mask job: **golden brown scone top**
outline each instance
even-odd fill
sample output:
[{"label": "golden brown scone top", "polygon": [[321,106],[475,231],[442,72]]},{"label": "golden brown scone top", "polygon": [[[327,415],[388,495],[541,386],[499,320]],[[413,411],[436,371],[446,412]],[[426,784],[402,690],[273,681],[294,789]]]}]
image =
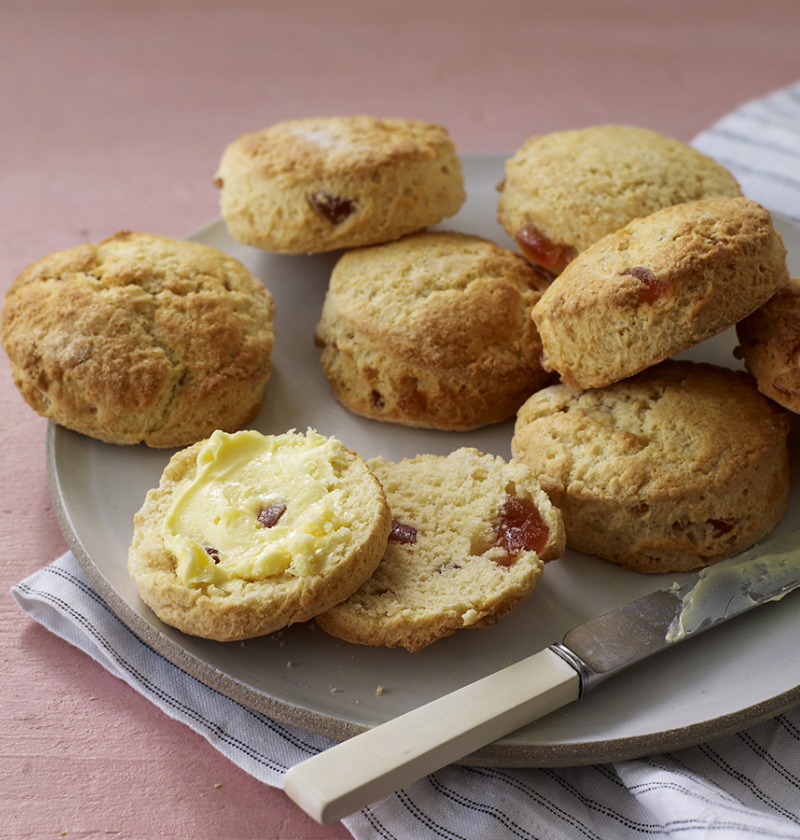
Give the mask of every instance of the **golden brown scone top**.
[{"label": "golden brown scone top", "polygon": [[578,388],[603,387],[684,350],[734,325],[771,297],[788,279],[785,248],[766,208],[746,198],[724,198],[692,202],[663,208],[601,239],[577,257],[543,295],[533,312],[550,368],[558,371],[564,383]]},{"label": "golden brown scone top", "polygon": [[438,231],[410,235],[390,244],[349,251],[339,260],[331,278],[330,292],[340,313],[364,335],[392,351],[399,358],[420,362],[433,368],[458,369],[492,357],[499,367],[505,354],[522,355],[537,367],[541,344],[529,316],[530,308],[541,297],[533,270],[516,254],[480,237],[462,233]]},{"label": "golden brown scone top", "polygon": [[11,285],[4,303],[0,332],[18,387],[28,403],[41,414],[79,432],[115,443],[147,442],[151,446],[176,446],[194,442],[218,428],[244,423],[257,412],[269,370],[274,337],[274,303],[268,291],[241,263],[211,247],[144,233],[120,232],[96,245],[86,244],[49,254],[28,267]]},{"label": "golden brown scone top", "polygon": [[349,177],[384,165],[433,159],[453,149],[453,144],[446,129],[434,123],[395,118],[386,119],[369,116],[310,118],[279,122],[263,130],[243,135],[229,145],[225,155],[235,155],[243,166],[254,173],[269,177],[284,175],[291,181],[293,171],[301,171],[303,179],[342,176]]},{"label": "golden brown scone top", "polygon": [[531,137],[506,163],[506,171],[498,206],[498,219],[510,236],[516,236],[524,254],[527,248],[519,231],[528,225],[554,247],[554,265],[543,266],[557,275],[572,258],[602,237],[622,227],[635,218],[647,215],[665,206],[714,197],[734,197],[742,194],[738,183],[727,169],[692,147],[650,129],[620,125],[601,125]]},{"label": "golden brown scone top", "polygon": [[693,479],[702,482],[712,472],[722,486],[736,477],[746,463],[757,463],[789,430],[785,411],[759,394],[751,377],[744,372],[719,368],[710,364],[668,360],[646,372],[601,389],[576,390],[564,385],[549,386],[531,397],[519,411],[514,448],[515,457],[525,461],[525,451],[537,450],[537,464],[548,464],[540,480],[546,491],[569,487],[589,497],[596,496],[624,504],[627,499],[645,497],[652,501],[666,501],[688,491]]}]

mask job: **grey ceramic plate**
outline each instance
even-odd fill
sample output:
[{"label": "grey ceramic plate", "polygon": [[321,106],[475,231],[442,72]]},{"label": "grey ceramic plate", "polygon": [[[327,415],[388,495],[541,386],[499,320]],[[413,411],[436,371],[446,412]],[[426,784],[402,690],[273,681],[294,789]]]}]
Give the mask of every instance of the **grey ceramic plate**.
[{"label": "grey ceramic plate", "polygon": [[[665,584],[667,577],[644,576],[570,550],[548,568],[529,601],[490,630],[462,631],[417,653],[349,645],[327,636],[310,623],[244,643],[218,643],[187,636],[161,623],[141,601],[125,569],[133,518],[149,488],[155,486],[172,451],[108,445],[52,425],[48,435],[47,462],[52,496],[65,537],[91,581],[121,619],[155,649],[204,683],[280,721],[337,739],[351,736],[556,642],[572,627]],[[587,697],[466,758],[464,763],[509,766],[558,766],[622,760],[700,743],[754,724],[800,702],[800,663],[798,594],[745,615],[614,678]],[[358,418],[334,401],[319,366],[313,335],[331,269],[338,255],[287,257],[262,252],[233,242],[219,220],[188,237],[222,249],[244,262],[272,291],[277,304],[275,362],[264,407],[252,426],[267,434],[311,427],[338,438],[367,458],[380,453],[392,460],[427,453],[445,454],[464,444],[508,458],[513,425],[511,421],[471,433],[447,433],[410,429]],[[482,235],[514,247],[496,221],[496,185],[503,177],[503,156],[465,156],[468,199],[461,213],[441,226]],[[730,331],[690,351],[687,356],[736,368],[734,335]],[[792,273],[800,274],[800,230],[777,218],[789,250]],[[789,511],[778,531],[798,526],[800,484],[795,477]]]}]

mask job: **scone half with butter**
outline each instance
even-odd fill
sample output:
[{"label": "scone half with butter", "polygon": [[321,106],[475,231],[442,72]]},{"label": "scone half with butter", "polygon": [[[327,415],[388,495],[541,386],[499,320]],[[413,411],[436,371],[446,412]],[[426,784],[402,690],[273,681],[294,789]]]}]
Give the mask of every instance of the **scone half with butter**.
[{"label": "scone half with butter", "polygon": [[145,603],[167,624],[191,635],[222,641],[253,638],[308,619],[344,599],[370,577],[384,553],[391,528],[391,513],[382,487],[363,459],[334,439],[309,430],[306,434],[263,435],[254,431],[216,432],[209,438],[173,455],[157,487],[150,490],[134,521],[134,532],[127,567]]},{"label": "scone half with butter", "polygon": [[703,363],[670,360],[605,388],[577,390],[559,383],[534,394],[519,411],[511,447],[514,457],[529,465],[565,519],[568,546],[641,572],[685,572],[736,555],[769,533],[784,515],[788,505],[789,469],[787,442],[789,423],[786,411],[758,391],[754,379],[746,373]]},{"label": "scone half with butter", "polygon": [[465,200],[462,171],[452,138],[442,126],[422,121],[361,115],[281,121],[261,131],[245,134],[228,145],[221,158],[215,182],[220,191],[221,214],[233,239],[272,252],[292,254],[314,253],[389,241],[436,223],[456,213]]},{"label": "scone half with butter", "polygon": [[315,622],[327,632],[352,643],[405,648],[412,652],[465,628],[488,628],[528,599],[547,562],[558,558],[565,549],[565,533],[562,517],[541,488],[532,470],[521,463],[483,454],[472,448],[461,448],[447,456],[424,455],[394,463],[378,457],[367,462],[383,485],[392,510],[393,524],[386,552],[372,577],[347,599],[316,617]]}]

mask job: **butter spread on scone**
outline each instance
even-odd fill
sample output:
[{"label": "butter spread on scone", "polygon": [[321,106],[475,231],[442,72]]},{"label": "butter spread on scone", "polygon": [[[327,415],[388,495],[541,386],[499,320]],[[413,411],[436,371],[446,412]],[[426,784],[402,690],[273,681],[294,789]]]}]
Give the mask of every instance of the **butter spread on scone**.
[{"label": "butter spread on scone", "polygon": [[332,460],[341,443],[311,431],[305,436],[290,434],[268,437],[250,430],[231,434],[216,431],[198,452],[196,474],[182,485],[164,522],[166,547],[178,557],[177,576],[189,587],[238,578],[256,580],[279,573],[291,566],[296,574],[314,573],[322,556],[350,536],[349,526],[353,516],[341,505],[341,479],[334,471]]},{"label": "butter spread on scone", "polygon": [[260,636],[309,619],[348,597],[373,573],[387,546],[392,517],[384,490],[363,459],[339,442],[310,430],[304,435],[293,432],[268,437],[251,430],[231,435],[220,433],[175,453],[134,518],[134,532],[128,556],[128,570],[142,598],[162,621],[186,633],[223,642]]}]

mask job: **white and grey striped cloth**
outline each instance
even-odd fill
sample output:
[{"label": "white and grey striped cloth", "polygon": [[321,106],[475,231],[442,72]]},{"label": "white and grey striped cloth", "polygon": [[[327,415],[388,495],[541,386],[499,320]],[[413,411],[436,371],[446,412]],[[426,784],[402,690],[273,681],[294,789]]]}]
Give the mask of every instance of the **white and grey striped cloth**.
[{"label": "white and grey striped cloth", "polygon": [[[773,720],[716,742],[653,758],[593,766],[553,769],[510,769],[447,767],[343,821],[357,840],[471,840],[476,837],[497,840],[641,840],[652,837],[691,840],[714,837],[729,840],[758,837],[800,839],[800,707]],[[214,691],[170,663],[131,632],[96,593],[70,552],[15,586],[11,592],[22,609],[52,631],[79,647],[170,715],[203,735],[212,745],[247,772],[271,786],[281,786],[285,769],[329,745],[331,741],[269,719]]]},{"label": "white and grey striped cloth", "polygon": [[[800,838],[800,707],[775,719],[712,743],[646,759],[583,767],[552,769],[503,769],[450,766],[344,820],[355,839],[470,840],[477,837],[498,840],[621,840],[726,838]],[[200,733],[225,756],[264,783],[280,787],[285,769],[331,744],[325,739],[271,720],[210,689],[163,658],[127,629],[92,587],[72,555],[68,553],[11,589],[20,609],[52,631],[79,647],[170,715]],[[746,104],[699,136],[694,145],[732,169],[748,196],[800,223],[800,88],[799,84]]]},{"label": "white and grey striped cloth", "polygon": [[745,195],[800,224],[800,82],[762,98],[746,103],[696,137],[692,145],[730,169],[739,182]]}]

